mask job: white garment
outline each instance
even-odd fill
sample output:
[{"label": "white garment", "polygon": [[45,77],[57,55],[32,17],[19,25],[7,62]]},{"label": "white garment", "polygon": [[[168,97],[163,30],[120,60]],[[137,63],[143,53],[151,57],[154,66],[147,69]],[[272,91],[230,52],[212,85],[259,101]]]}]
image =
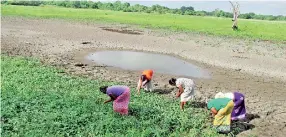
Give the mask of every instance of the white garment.
[{"label": "white garment", "polygon": [[224,93],[220,92],[216,94],[215,97],[216,98],[225,98],[234,99],[234,94],[231,92]]},{"label": "white garment", "polygon": [[[143,86],[143,87],[145,91],[149,91],[152,92],[153,90],[152,81],[151,83],[152,80],[149,81],[149,82],[144,85],[146,86]],[[138,85],[139,87],[140,85],[140,80],[139,78]]]},{"label": "white garment", "polygon": [[182,78],[178,78],[176,81],[176,85],[177,87],[182,86],[183,88],[194,87],[195,85],[194,81],[192,79]]},{"label": "white garment", "polygon": [[195,92],[194,90],[195,84],[193,80],[192,79],[182,78],[178,78],[176,81],[176,85],[177,87],[182,86],[182,87],[184,90],[185,91],[181,94],[180,98],[181,96],[181,102],[186,102],[193,98],[195,96]]},{"label": "white garment", "polygon": [[234,97],[234,94],[231,92],[226,92],[228,93],[224,93],[224,97],[227,98],[232,99],[233,101]]},{"label": "white garment", "polygon": [[194,92],[194,88],[192,87],[188,88],[185,88],[183,93],[181,94],[180,99],[181,97],[181,102],[186,102],[192,99],[193,99],[194,95],[195,95]]},{"label": "white garment", "polygon": [[215,96],[215,99],[220,98],[224,98],[224,94],[222,92],[218,92]]},{"label": "white garment", "polygon": [[152,92],[153,90],[153,88],[151,80],[146,84],[145,83],[144,89],[145,91],[149,91]]}]

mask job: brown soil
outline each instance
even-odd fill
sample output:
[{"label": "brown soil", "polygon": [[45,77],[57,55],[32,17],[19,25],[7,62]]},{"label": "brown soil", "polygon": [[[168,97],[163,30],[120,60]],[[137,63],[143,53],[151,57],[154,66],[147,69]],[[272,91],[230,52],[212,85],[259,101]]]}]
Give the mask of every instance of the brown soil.
[{"label": "brown soil", "polygon": [[[221,38],[196,34],[191,34],[175,33],[160,31],[153,31],[145,29],[137,33],[143,34],[141,35],[134,35],[121,33],[117,33],[116,29],[121,30],[123,26],[113,25],[111,31],[102,30],[102,26],[110,28],[112,26],[105,24],[95,24],[73,23],[61,20],[44,20],[8,17],[2,17],[1,36],[1,47],[2,53],[10,55],[30,56],[40,58],[42,62],[54,66],[65,69],[67,73],[75,75],[87,76],[94,79],[102,79],[110,81],[119,81],[131,86],[135,87],[140,72],[122,70],[108,66],[101,66],[84,60],[84,56],[88,53],[103,49],[120,50],[132,50],[161,53],[168,54],[179,57],[210,71],[212,75],[212,79],[194,79],[197,85],[196,90],[198,95],[198,99],[204,100],[204,97],[214,97],[215,93],[219,91],[233,91],[238,90],[246,95],[247,112],[253,114],[257,114],[261,117],[253,120],[250,123],[256,126],[253,129],[240,133],[240,136],[250,135],[283,137],[286,132],[286,109],[286,90],[285,80],[286,78],[286,61],[285,48],[278,46],[274,46],[278,43],[271,43],[263,41],[257,41],[241,40],[226,38]],[[168,85],[168,79],[175,76],[158,74],[156,73],[154,77],[154,82],[157,93],[169,97],[174,97],[174,89]]]}]

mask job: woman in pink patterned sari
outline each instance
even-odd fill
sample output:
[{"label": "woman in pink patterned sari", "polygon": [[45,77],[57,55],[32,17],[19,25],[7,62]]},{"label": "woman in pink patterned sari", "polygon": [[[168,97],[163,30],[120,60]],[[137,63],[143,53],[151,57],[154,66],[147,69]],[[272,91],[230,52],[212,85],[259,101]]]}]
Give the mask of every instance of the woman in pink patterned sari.
[{"label": "woman in pink patterned sari", "polygon": [[110,99],[104,102],[104,104],[109,102],[113,101],[113,109],[114,111],[119,113],[123,115],[128,115],[128,108],[130,97],[130,88],[126,86],[114,85],[116,86],[104,86],[100,87],[100,91],[109,96],[110,96]]}]

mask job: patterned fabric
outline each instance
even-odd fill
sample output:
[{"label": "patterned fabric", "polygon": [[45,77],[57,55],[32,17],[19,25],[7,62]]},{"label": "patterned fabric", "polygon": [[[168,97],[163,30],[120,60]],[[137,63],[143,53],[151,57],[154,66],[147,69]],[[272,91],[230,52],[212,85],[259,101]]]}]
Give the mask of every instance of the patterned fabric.
[{"label": "patterned fabric", "polygon": [[128,108],[130,97],[130,89],[128,88],[118,97],[117,98],[117,99],[113,101],[113,107],[114,111],[119,113],[123,115],[128,115]]},{"label": "patterned fabric", "polygon": [[186,102],[192,99],[193,99],[194,93],[194,88],[190,87],[186,87],[188,88],[185,88],[183,93],[181,94],[180,99],[181,97],[181,102]]},{"label": "patterned fabric", "polygon": [[180,98],[181,96],[181,102],[186,102],[190,100],[194,97],[195,93],[194,88],[195,85],[193,80],[192,79],[182,78],[178,78],[176,81],[176,85],[177,87],[182,86],[182,87],[184,90],[185,91],[181,94]]},{"label": "patterned fabric", "polygon": [[238,92],[234,92],[233,95],[234,93],[234,98],[233,100],[234,104],[234,108],[231,115],[231,119],[233,120],[244,119],[246,114],[246,110],[245,105],[244,96],[243,94]]},{"label": "patterned fabric", "polygon": [[184,88],[193,88],[194,86],[195,85],[193,80],[192,79],[182,78],[178,78],[176,81],[176,86],[179,87],[180,85]]},{"label": "patterned fabric", "polygon": [[233,110],[234,106],[234,104],[232,100],[230,100],[226,106],[226,107],[223,108],[219,110],[217,114],[216,113],[215,118],[213,122],[213,126],[217,129],[218,132],[222,132],[225,133],[230,132],[231,118],[231,114]]}]

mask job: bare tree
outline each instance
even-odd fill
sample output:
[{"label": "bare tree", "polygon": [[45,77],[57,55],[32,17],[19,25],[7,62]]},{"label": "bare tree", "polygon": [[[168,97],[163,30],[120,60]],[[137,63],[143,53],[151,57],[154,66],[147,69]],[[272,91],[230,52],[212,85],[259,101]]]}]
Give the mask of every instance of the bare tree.
[{"label": "bare tree", "polygon": [[233,21],[232,29],[234,30],[238,30],[238,17],[240,13],[239,10],[239,6],[238,2],[234,3],[235,2],[228,1],[231,3],[233,11],[233,17],[232,21]]}]

